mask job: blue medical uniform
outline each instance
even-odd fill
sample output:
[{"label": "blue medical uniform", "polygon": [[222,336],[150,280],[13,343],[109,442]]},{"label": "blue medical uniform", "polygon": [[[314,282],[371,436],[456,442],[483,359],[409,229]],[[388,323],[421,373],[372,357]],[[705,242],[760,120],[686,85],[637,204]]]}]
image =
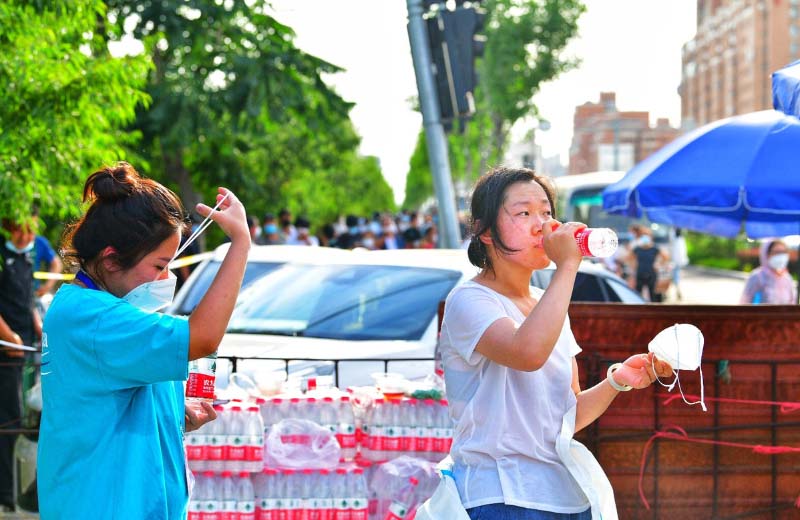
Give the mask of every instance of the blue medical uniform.
[{"label": "blue medical uniform", "polygon": [[42,367],[43,410],[40,431],[38,459],[38,478],[40,510],[42,519],[185,519],[188,498],[183,441],[184,406],[182,383],[188,375],[189,324],[187,318],[145,312],[106,292],[65,284],[58,291],[48,311],[44,324]]}]

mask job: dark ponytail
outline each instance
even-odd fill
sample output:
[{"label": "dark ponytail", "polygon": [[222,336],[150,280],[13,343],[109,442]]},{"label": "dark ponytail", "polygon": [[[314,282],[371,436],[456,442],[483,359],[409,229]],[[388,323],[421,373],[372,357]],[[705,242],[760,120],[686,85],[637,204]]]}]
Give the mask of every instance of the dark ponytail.
[{"label": "dark ponytail", "polygon": [[178,231],[186,232],[186,221],[183,207],[177,196],[171,191],[155,181],[142,177],[129,163],[121,162],[111,167],[106,167],[91,174],[86,181],[83,190],[83,202],[91,203],[84,216],[67,228],[62,240],[62,255],[73,268],[79,268],[95,262],[99,254],[109,246],[115,250],[114,261],[123,269],[129,269],[135,265],[145,256],[154,250],[165,240]]}]

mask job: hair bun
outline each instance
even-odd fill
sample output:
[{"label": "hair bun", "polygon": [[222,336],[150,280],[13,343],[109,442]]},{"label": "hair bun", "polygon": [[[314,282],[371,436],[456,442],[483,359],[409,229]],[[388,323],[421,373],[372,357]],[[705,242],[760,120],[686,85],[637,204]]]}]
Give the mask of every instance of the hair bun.
[{"label": "hair bun", "polygon": [[125,162],[119,162],[111,167],[106,167],[91,174],[85,184],[83,198],[84,202],[91,199],[96,199],[102,201],[113,201],[128,197],[136,190],[139,185],[140,177],[134,168],[129,164]]}]

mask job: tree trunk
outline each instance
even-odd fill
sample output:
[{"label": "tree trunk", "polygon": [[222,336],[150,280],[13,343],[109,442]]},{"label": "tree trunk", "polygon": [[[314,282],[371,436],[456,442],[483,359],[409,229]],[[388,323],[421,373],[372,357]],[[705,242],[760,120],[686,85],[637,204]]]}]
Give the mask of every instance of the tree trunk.
[{"label": "tree trunk", "polygon": [[[164,160],[165,168],[165,177],[178,186],[178,194],[186,210],[190,214],[195,214],[194,209],[197,203],[202,202],[201,196],[194,188],[193,182],[190,174],[183,162],[181,151],[168,151],[162,144],[162,156]],[[200,249],[205,251],[205,237],[201,236],[197,239],[200,243]]]},{"label": "tree trunk", "polygon": [[496,115],[492,115],[493,128],[492,132],[493,150],[498,161],[502,161],[507,135],[503,119]]}]

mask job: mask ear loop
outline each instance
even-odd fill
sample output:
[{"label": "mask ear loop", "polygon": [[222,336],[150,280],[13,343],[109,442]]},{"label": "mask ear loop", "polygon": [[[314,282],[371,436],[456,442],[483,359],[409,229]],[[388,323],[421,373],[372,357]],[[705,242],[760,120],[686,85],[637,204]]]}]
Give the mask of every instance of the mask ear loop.
[{"label": "mask ear loop", "polygon": [[159,274],[154,281],[158,280],[162,272],[169,269],[169,265],[194,241],[198,238],[200,234],[214,222],[210,218],[211,214],[218,209],[223,202],[227,199],[230,192],[227,192],[223,197],[214,207],[209,215],[203,220],[198,228],[193,232],[179,249],[175,253],[164,268],[159,273]]},{"label": "mask ear loop", "polygon": [[230,192],[228,192],[212,209],[208,216],[203,220],[197,230],[191,234],[184,244],[178,249],[173,257],[170,261],[170,264],[179,255],[209,227],[213,222],[211,216],[229,196]]},{"label": "mask ear loop", "polygon": [[169,269],[169,265],[193,242],[213,223],[211,216],[229,196],[230,192],[227,192],[224,196],[212,209],[208,216],[202,221],[200,225],[188,238],[184,243],[176,252],[167,264],[165,269]]},{"label": "mask ear loop", "polygon": [[[654,374],[658,383],[667,388],[671,392],[677,383],[677,385],[683,401],[688,405],[693,405],[700,404],[703,411],[707,411],[707,408],[704,402],[704,383],[702,369],[702,363],[699,368],[700,378],[700,401],[690,402],[686,399],[681,386],[678,373],[680,369],[673,369],[673,373],[675,376],[675,380],[670,384],[663,383],[658,376],[655,369],[655,355],[651,362]],[[678,344],[678,337],[677,324],[674,326],[676,345]],[[676,357],[676,363],[679,367],[680,347],[679,349],[678,347]]]}]

